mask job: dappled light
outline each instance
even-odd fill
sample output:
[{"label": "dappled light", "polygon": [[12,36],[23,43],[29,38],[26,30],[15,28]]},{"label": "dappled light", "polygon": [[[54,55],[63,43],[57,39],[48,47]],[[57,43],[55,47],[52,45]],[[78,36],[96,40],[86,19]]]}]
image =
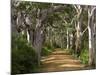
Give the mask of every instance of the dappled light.
[{"label": "dappled light", "polygon": [[69,70],[73,70],[82,69],[86,66],[82,64],[80,60],[76,59],[71,55],[70,54],[66,54],[67,52],[60,49],[61,50],[57,49],[59,50],[56,49],[55,51],[50,54],[51,55],[44,57],[46,58],[41,59],[42,64],[41,67],[40,72],[44,72],[55,71],[61,71],[59,70],[63,71],[67,70],[65,71]]},{"label": "dappled light", "polygon": [[45,61],[49,61],[55,59],[55,57],[51,57],[46,59],[41,60],[42,62]]},{"label": "dappled light", "polygon": [[75,68],[80,68],[84,67],[84,65],[72,64],[63,64],[65,65],[60,65],[60,67],[65,67],[66,68],[70,67]]}]

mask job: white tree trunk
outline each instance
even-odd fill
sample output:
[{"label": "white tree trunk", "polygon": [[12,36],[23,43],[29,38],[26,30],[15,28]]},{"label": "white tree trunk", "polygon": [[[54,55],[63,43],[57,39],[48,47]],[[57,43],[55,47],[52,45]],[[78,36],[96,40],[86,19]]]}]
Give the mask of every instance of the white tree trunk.
[{"label": "white tree trunk", "polygon": [[72,50],[73,44],[73,34],[71,32],[70,37],[70,47]]},{"label": "white tree trunk", "polygon": [[89,65],[92,65],[93,60],[92,56],[93,52],[92,54],[93,48],[92,42],[93,44],[92,40],[93,42],[92,35],[92,31],[90,26],[88,26],[89,39]]},{"label": "white tree trunk", "polygon": [[76,46],[76,52],[79,58],[81,50],[81,30],[82,18],[82,9],[81,5],[74,5],[75,10],[76,8],[77,16],[77,24],[75,25],[76,29],[76,44],[75,42]]},{"label": "white tree trunk", "polygon": [[67,29],[67,49],[69,49],[69,33]]},{"label": "white tree trunk", "polygon": [[28,30],[26,31],[27,33],[27,40],[29,44],[30,42],[30,36]]},{"label": "white tree trunk", "polygon": [[95,58],[95,50],[96,52],[95,47],[95,36],[94,38],[95,31],[95,29],[94,26],[95,28],[94,24],[95,26],[94,19],[94,8],[96,7],[90,6],[89,5],[88,12],[88,27],[89,41],[89,64],[90,66],[94,65],[96,61]]}]

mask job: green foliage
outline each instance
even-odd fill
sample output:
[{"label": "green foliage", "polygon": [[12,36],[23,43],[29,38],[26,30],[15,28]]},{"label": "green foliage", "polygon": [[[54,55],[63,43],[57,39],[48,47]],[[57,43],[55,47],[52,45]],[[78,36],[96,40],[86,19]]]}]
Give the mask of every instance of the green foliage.
[{"label": "green foliage", "polygon": [[44,9],[49,8],[51,4],[49,3],[44,3],[32,2],[21,1],[18,7],[16,8],[19,10],[24,10],[29,11],[34,9],[35,8],[39,9],[37,8],[41,9]]},{"label": "green foliage", "polygon": [[80,60],[83,62],[81,63],[88,64],[89,54],[88,56],[89,53],[87,49],[83,49],[80,56]]},{"label": "green foliage", "polygon": [[53,51],[54,47],[47,43],[45,43],[43,48],[42,49],[41,55],[43,56],[47,56],[48,55]]},{"label": "green foliage", "polygon": [[50,54],[52,51],[51,49],[47,47],[43,47],[42,50],[42,54],[41,52],[42,56],[46,56]]},{"label": "green foliage", "polygon": [[34,6],[37,8],[44,9],[49,8],[51,4],[49,3],[34,3]]},{"label": "green foliage", "polygon": [[30,73],[34,72],[35,68],[37,67],[36,64],[37,66],[37,61],[36,56],[34,50],[31,46],[31,44],[30,46],[22,35],[18,35],[20,36],[15,37],[17,36],[12,36],[12,53],[11,51],[12,56],[12,60],[10,61],[12,61],[11,65],[12,69],[11,67],[12,74],[25,73]]},{"label": "green foliage", "polygon": [[[88,56],[89,53],[87,49],[85,48],[83,49],[82,50],[82,51],[79,58],[80,58],[81,62],[84,64],[88,64],[89,54]],[[75,50],[71,49],[66,50],[68,49],[64,49],[68,52],[67,53],[71,54],[75,57],[77,58],[77,53],[76,55]]]}]

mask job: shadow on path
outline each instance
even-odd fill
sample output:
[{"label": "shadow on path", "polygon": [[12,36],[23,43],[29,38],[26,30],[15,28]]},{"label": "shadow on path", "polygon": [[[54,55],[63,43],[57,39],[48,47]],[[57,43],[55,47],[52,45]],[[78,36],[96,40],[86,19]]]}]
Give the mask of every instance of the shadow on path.
[{"label": "shadow on path", "polygon": [[64,50],[59,49],[55,49],[55,51],[51,53],[51,55],[43,57],[42,58],[41,60],[42,64],[39,70],[39,72],[51,72],[64,71],[70,71],[77,70],[81,70],[85,68],[85,65],[80,62],[80,60],[76,59],[71,55]]}]

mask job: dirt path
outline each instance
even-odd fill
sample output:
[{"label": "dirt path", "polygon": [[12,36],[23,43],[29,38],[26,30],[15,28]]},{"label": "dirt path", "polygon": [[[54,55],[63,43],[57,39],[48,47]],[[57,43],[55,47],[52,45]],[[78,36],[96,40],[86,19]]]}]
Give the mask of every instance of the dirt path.
[{"label": "dirt path", "polygon": [[84,68],[84,66],[85,65],[81,64],[80,60],[76,59],[71,55],[67,53],[66,52],[66,51],[59,49],[57,49],[50,55],[42,58],[41,62],[43,63],[41,66],[40,70],[38,71],[43,72],[52,72],[63,71],[76,70],[80,70]]}]

